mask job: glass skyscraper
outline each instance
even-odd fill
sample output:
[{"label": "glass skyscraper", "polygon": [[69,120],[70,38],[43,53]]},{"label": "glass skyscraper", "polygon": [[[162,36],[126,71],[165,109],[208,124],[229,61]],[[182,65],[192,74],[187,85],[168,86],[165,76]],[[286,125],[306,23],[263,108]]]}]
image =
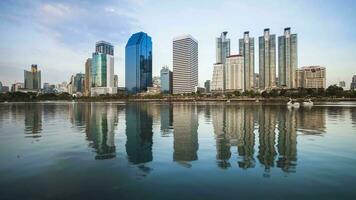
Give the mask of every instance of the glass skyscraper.
[{"label": "glass skyscraper", "polygon": [[128,92],[133,94],[145,91],[147,90],[147,87],[152,87],[152,44],[151,37],[147,35],[148,34],[143,32],[139,32],[132,35],[129,39],[126,45],[125,50],[125,86]]},{"label": "glass skyscraper", "polygon": [[265,89],[270,89],[276,86],[276,39],[275,35],[270,35],[270,32],[268,28],[264,30],[264,35],[260,37],[259,38],[259,79],[260,77],[259,83],[260,89],[264,90]]},{"label": "glass skyscraper", "polygon": [[289,27],[284,29],[284,36],[279,36],[278,39],[278,62],[279,74],[278,78],[279,82],[279,86],[283,87],[292,88],[296,88],[297,86],[296,73],[298,63],[297,48],[297,34],[291,34],[291,30]]},{"label": "glass skyscraper", "polygon": [[243,56],[244,60],[244,88],[242,88],[246,91],[251,90],[254,86],[254,66],[255,68],[254,61],[255,61],[254,56],[254,37],[250,38],[249,36],[249,32],[247,31],[245,32],[244,33],[244,37],[241,39],[239,39],[239,54]]},{"label": "glass skyscraper", "polygon": [[161,75],[160,79],[161,85],[161,92],[166,93],[172,93],[173,89],[173,75],[172,70],[171,72],[167,66],[165,66],[161,69],[160,73]]},{"label": "glass skyscraper", "polygon": [[39,70],[38,69],[36,64],[32,64],[34,65],[31,65],[31,71],[24,70],[24,85],[25,89],[34,90],[40,91],[39,90],[41,89],[41,71]]}]

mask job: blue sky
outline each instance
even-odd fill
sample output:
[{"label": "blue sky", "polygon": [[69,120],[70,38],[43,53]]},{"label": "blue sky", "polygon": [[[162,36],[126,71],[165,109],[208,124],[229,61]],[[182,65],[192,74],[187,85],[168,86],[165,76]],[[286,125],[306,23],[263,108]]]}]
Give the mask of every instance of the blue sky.
[{"label": "blue sky", "polygon": [[[232,41],[231,47],[232,53],[238,53],[238,39],[242,37],[244,31],[250,31],[250,36],[255,37],[256,49],[258,49],[257,38],[262,35],[264,28],[271,28],[271,34],[282,35],[284,27],[292,27],[292,32],[298,34],[298,47],[299,67],[309,65],[321,65],[327,67],[327,84],[332,84],[344,79],[349,86],[352,75],[356,73],[356,2],[351,0],[295,0],[291,1],[265,0],[251,1],[225,0],[199,0],[193,1],[175,0],[87,0],[77,1],[65,0],[61,1],[41,0],[1,0],[0,5],[0,81],[8,85],[16,81],[23,82],[23,70],[29,68],[31,64],[36,63],[42,71],[42,82],[58,83],[64,81],[68,81],[71,74],[84,71],[84,63],[94,50],[95,42],[101,40],[105,40],[115,45],[115,73],[119,75],[119,85],[124,87],[124,47],[131,34],[140,31],[146,32],[152,37],[153,45],[153,75],[159,75],[159,71],[164,64],[172,68],[172,41],[173,37],[184,34],[190,34],[199,41],[199,82],[202,86],[204,81],[211,78],[215,56],[215,39],[223,31],[229,31],[228,36]],[[255,71],[258,71],[257,50]]]}]

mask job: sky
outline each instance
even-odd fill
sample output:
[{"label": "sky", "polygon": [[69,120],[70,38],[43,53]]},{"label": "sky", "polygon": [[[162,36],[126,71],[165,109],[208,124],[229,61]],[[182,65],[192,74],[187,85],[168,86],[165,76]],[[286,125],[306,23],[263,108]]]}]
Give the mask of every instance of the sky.
[{"label": "sky", "polygon": [[162,66],[167,65],[172,69],[172,39],[177,36],[190,33],[198,41],[199,49],[199,84],[203,87],[204,81],[212,78],[213,64],[215,60],[215,38],[219,36],[221,32],[228,31],[228,36],[231,40],[231,50],[233,55],[238,52],[238,39],[243,37],[243,31],[250,31],[250,37],[255,37],[255,71],[258,72],[258,37],[263,35],[264,28],[270,28],[271,34],[282,35],[285,27],[291,27],[291,31],[298,34],[298,67],[313,65],[320,65],[326,67],[327,79],[327,85],[334,84],[342,80],[349,86],[352,76],[356,74],[356,1],[350,0],[217,0],[82,0],[73,1],[69,0],[55,1],[51,0],[0,0],[0,81],[5,85],[9,85],[15,82],[23,82],[23,70],[28,70],[32,64],[37,64],[42,74],[42,83],[47,82],[55,84],[64,81],[69,81],[71,75],[80,72],[85,73],[85,61],[95,50],[95,42],[103,40],[113,43],[115,50],[115,72],[119,77],[119,86],[125,86],[125,45],[132,34],[141,31],[145,32],[152,37],[153,47],[153,75],[157,77]]}]

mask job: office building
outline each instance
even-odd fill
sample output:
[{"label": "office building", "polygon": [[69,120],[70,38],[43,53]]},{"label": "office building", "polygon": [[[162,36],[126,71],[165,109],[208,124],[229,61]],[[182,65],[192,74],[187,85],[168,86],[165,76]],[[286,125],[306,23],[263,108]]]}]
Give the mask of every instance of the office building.
[{"label": "office building", "polygon": [[168,66],[164,66],[161,70],[160,72],[161,92],[163,93],[167,93],[171,94],[173,90],[173,72],[169,70]]},{"label": "office building", "polygon": [[152,87],[152,44],[151,37],[147,33],[139,32],[132,35],[129,39],[126,45],[125,50],[125,86],[128,92],[133,94],[142,92],[147,91],[147,87]]},{"label": "office building", "polygon": [[211,92],[210,85],[210,80],[206,80],[204,84],[205,92],[206,93],[210,93]]},{"label": "office building", "polygon": [[237,90],[241,91],[245,91],[245,85],[244,87],[245,82],[244,61],[244,57],[241,55],[230,55],[232,56],[227,57],[225,65],[226,65],[226,91],[235,91]]},{"label": "office building", "polygon": [[225,79],[224,68],[224,64],[220,63],[215,63],[214,66],[213,70],[213,74],[211,88],[212,92],[222,92],[224,91]]},{"label": "office building", "polygon": [[91,79],[90,81],[91,77],[91,67],[92,59],[90,58],[88,58],[85,63],[85,74],[84,91],[84,95],[86,96],[90,96],[91,86]]},{"label": "office building", "polygon": [[326,71],[325,67],[317,66],[306,66],[296,70],[296,77],[297,87],[300,88],[326,88]]},{"label": "office building", "polygon": [[83,93],[84,91],[84,90],[85,74],[79,73],[77,73],[74,77],[73,88],[74,88],[73,92],[76,93]]},{"label": "office building", "polygon": [[351,90],[355,90],[356,88],[356,75],[353,75],[352,81],[350,85],[350,88]]},{"label": "office building", "polygon": [[173,93],[176,94],[190,93],[195,92],[195,87],[198,86],[198,41],[189,35],[183,35],[185,36],[180,36],[173,39]]},{"label": "office building", "polygon": [[90,71],[90,77],[91,93],[90,91],[91,96],[97,96],[103,94],[113,94],[117,91],[114,85],[114,65],[113,46],[109,43],[104,41],[96,42],[96,52],[93,53]]},{"label": "office building", "polygon": [[230,39],[226,38],[226,36],[228,32],[224,31],[226,32],[222,32],[220,37],[216,38],[216,63],[225,63],[227,57],[230,56]]},{"label": "office building", "polygon": [[41,71],[39,70],[38,69],[36,64],[32,64],[31,67],[31,71],[24,70],[24,88],[28,90],[39,91],[41,90]]},{"label": "office building", "polygon": [[264,35],[260,37],[259,38],[259,74],[260,82],[259,80],[260,89],[264,90],[265,89],[270,89],[276,86],[275,80],[276,78],[276,46],[275,35],[271,35],[269,29],[267,28],[268,29],[264,29]]},{"label": "office building", "polygon": [[284,87],[289,89],[292,88],[296,88],[296,72],[298,64],[297,41],[297,34],[291,34],[291,30],[289,27],[284,29],[284,36],[279,36],[278,39],[278,70],[279,77],[278,75],[279,85],[280,87]]},{"label": "office building", "polygon": [[243,56],[244,61],[243,66],[244,64],[244,89],[245,91],[252,90],[254,87],[254,72],[255,64],[254,66],[255,61],[254,56],[255,56],[254,51],[254,38],[250,38],[249,36],[249,32],[247,31],[245,32],[244,33],[244,37],[241,39],[239,39],[239,54]]},{"label": "office building", "polygon": [[346,88],[346,84],[345,81],[339,81],[339,87],[342,87],[344,90]]}]

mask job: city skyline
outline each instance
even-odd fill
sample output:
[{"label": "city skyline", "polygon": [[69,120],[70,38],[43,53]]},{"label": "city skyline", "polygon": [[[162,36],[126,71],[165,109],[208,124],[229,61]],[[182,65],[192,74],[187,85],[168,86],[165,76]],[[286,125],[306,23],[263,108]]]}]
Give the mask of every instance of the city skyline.
[{"label": "city skyline", "polygon": [[[153,48],[155,52],[153,59],[153,75],[158,75],[162,65],[168,65],[172,70],[172,40],[174,36],[187,33],[193,35],[198,41],[200,45],[199,58],[199,83],[201,87],[206,80],[211,80],[215,55],[215,36],[224,31],[228,31],[231,41],[231,53],[235,55],[238,51],[238,40],[245,31],[250,31],[250,37],[258,38],[265,27],[270,29],[271,34],[281,36],[285,27],[291,27],[294,33],[298,33],[298,67],[314,65],[319,65],[327,67],[327,85],[345,81],[347,86],[351,85],[351,75],[355,70],[352,54],[356,48],[354,38],[356,31],[351,25],[355,14],[351,12],[356,7],[352,1],[335,2],[329,1],[321,3],[323,6],[319,8],[320,1],[309,2],[305,1],[294,2],[290,1],[272,2],[267,5],[261,1],[245,2],[225,1],[220,3],[216,1],[211,1],[202,6],[199,2],[192,3],[185,16],[177,19],[184,7],[184,3],[172,3],[141,1],[124,1],[116,3],[109,1],[103,4],[62,1],[58,3],[51,1],[37,1],[25,2],[16,1],[12,2],[1,2],[0,31],[2,35],[2,41],[0,69],[4,73],[0,73],[0,80],[5,86],[22,80],[21,72],[31,64],[35,63],[39,65],[42,70],[43,82],[59,83],[63,81],[68,81],[70,75],[86,71],[83,64],[90,55],[95,41],[103,40],[113,43],[115,47],[115,71],[119,78],[119,86],[124,86],[124,63],[124,47],[127,40],[132,33],[142,30],[152,36]],[[94,16],[87,16],[94,9],[104,12],[103,18],[115,19],[120,22],[109,22],[99,25],[100,20],[92,20]],[[255,72],[259,71],[258,55],[255,43]],[[292,16],[299,12],[303,12],[303,18]],[[231,16],[240,17],[240,23],[236,23]],[[262,12],[266,16],[260,19],[258,12]],[[250,13],[249,20],[244,20],[247,12]],[[149,20],[142,21],[141,15],[146,16]],[[98,30],[102,25],[107,30]],[[309,24],[303,23],[307,17]],[[209,26],[202,22],[209,21]],[[332,44],[328,41],[339,41]],[[15,10],[23,14],[15,14]]]}]

